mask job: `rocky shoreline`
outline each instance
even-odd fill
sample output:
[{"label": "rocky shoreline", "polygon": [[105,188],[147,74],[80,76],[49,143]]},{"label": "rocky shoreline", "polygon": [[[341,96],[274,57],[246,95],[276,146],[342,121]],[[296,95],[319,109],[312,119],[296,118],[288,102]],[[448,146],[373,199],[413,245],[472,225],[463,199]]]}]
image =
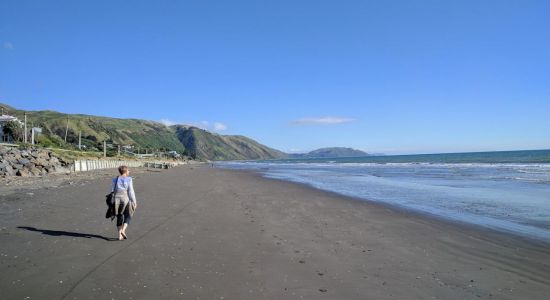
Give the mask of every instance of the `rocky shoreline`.
[{"label": "rocky shoreline", "polygon": [[70,172],[70,165],[73,163],[57,156],[51,150],[36,148],[30,148],[0,147],[0,177],[4,177],[19,176],[23,177],[36,176],[42,176],[50,174]]}]

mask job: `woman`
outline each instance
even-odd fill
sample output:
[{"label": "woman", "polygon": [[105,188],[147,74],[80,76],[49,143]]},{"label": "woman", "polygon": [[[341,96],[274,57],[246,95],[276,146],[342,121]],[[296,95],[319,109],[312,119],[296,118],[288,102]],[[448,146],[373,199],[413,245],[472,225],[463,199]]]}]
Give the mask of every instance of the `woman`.
[{"label": "woman", "polygon": [[120,176],[118,176],[112,180],[112,190],[114,193],[114,206],[116,215],[119,240],[127,239],[126,230],[131,220],[133,214],[137,206],[133,184],[132,177],[129,177],[129,170],[127,166],[120,166],[118,169]]}]

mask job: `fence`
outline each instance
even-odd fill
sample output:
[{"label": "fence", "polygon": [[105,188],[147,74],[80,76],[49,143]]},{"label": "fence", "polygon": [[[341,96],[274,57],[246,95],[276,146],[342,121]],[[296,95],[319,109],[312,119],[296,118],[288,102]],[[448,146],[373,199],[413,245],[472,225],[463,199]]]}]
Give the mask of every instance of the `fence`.
[{"label": "fence", "polygon": [[156,162],[130,161],[120,160],[75,160],[71,170],[75,172],[92,171],[90,170],[104,169],[117,168],[122,165],[125,165],[129,167],[140,167],[157,168],[166,169],[174,167],[178,165],[178,163]]}]

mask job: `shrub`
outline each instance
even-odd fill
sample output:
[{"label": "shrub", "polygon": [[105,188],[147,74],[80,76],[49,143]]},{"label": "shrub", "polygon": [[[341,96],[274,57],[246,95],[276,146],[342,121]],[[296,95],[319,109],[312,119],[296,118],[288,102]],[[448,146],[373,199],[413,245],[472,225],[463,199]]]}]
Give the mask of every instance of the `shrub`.
[{"label": "shrub", "polygon": [[4,133],[9,135],[16,141],[22,141],[24,138],[24,129],[23,129],[21,124],[17,122],[13,121],[8,121],[3,127],[3,129]]}]

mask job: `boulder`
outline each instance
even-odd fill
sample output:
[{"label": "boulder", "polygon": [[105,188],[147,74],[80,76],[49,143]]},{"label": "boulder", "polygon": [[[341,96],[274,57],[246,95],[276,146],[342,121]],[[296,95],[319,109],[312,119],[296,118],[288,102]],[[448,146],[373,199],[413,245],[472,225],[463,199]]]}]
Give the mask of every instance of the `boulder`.
[{"label": "boulder", "polygon": [[30,162],[26,164],[24,164],[24,168],[26,168],[30,170],[30,169],[35,168],[35,164],[31,162]]},{"label": "boulder", "polygon": [[29,171],[25,169],[19,169],[16,174],[17,176],[26,177],[30,175]]},{"label": "boulder", "polygon": [[31,162],[29,159],[25,158],[20,158],[22,159],[18,159],[18,163],[24,165],[26,165]]},{"label": "boulder", "polygon": [[43,158],[37,158],[34,163],[36,164],[34,165],[41,166],[47,166],[51,164],[45,159]]},{"label": "boulder", "polygon": [[42,174],[41,170],[35,167],[34,167],[30,169],[30,173],[35,176],[40,176]]},{"label": "boulder", "polygon": [[5,175],[11,176],[15,176],[16,175],[16,171],[10,166],[7,166],[5,169]]}]

